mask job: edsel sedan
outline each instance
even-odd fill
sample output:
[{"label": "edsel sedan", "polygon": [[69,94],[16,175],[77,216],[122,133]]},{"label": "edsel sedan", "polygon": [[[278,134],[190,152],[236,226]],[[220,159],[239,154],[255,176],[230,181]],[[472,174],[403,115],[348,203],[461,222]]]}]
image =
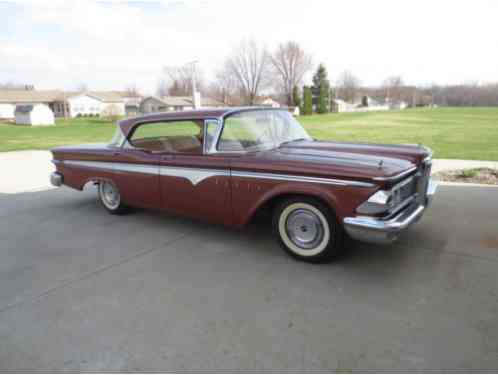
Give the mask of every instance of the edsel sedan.
[{"label": "edsel sedan", "polygon": [[390,243],[423,215],[436,190],[436,184],[430,179],[431,151],[423,146],[343,143],[314,140],[286,109],[250,108],[209,109],[152,114],[120,121],[111,143],[60,147],[52,149],[56,170],[50,177],[55,186],[66,185],[81,191],[87,183],[97,184],[99,198],[104,208],[112,214],[123,214],[133,207],[157,209],[235,227],[243,227],[259,210],[271,210],[273,217],[272,225],[279,243],[286,252],[300,260],[315,262],[330,260],[342,249],[345,234],[357,240],[379,243]]}]

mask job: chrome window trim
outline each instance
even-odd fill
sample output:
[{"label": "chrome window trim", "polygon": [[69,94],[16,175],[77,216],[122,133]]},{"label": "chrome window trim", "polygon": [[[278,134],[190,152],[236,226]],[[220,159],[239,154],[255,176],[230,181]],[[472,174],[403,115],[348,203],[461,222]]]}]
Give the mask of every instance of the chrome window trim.
[{"label": "chrome window trim", "polygon": [[[209,119],[205,119],[204,122],[204,128],[203,132],[204,136],[203,143],[203,153],[206,154],[212,154],[216,153],[216,146],[218,142],[218,140],[221,135],[222,127],[223,129],[222,120],[219,118],[211,118]],[[209,122],[210,123],[216,123],[217,129],[210,148],[208,149],[206,145],[207,134],[207,130]]]},{"label": "chrome window trim", "polygon": [[239,151],[227,151],[219,150],[218,145],[219,147],[219,142],[225,126],[225,122],[226,118],[231,116],[235,114],[254,111],[281,111],[289,113],[288,109],[285,107],[275,108],[271,107],[257,106],[251,107],[243,107],[235,108],[232,110],[228,111],[218,118],[221,124],[220,130],[217,136],[216,142],[214,144],[215,146],[211,153],[236,154],[246,154],[250,152],[245,150]]}]

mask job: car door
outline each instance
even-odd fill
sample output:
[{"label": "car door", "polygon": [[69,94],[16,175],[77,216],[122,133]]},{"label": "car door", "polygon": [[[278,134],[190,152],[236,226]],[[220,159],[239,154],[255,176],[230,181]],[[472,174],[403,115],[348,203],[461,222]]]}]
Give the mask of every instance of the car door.
[{"label": "car door", "polygon": [[115,149],[113,153],[114,157],[113,171],[115,180],[120,190],[123,201],[132,206],[147,208],[159,208],[161,204],[161,197],[159,187],[159,167],[158,165],[159,155],[155,154],[153,150],[141,149],[130,146],[130,147]]},{"label": "car door", "polygon": [[[164,151],[158,153],[159,175],[159,186],[161,201],[161,207],[165,210],[186,216],[199,218],[213,222],[229,223],[231,219],[230,182],[229,162],[222,156],[204,153],[206,136],[204,120],[175,120],[155,123],[156,128],[155,133],[161,134],[160,139]],[[208,139],[214,139],[207,131]]]}]

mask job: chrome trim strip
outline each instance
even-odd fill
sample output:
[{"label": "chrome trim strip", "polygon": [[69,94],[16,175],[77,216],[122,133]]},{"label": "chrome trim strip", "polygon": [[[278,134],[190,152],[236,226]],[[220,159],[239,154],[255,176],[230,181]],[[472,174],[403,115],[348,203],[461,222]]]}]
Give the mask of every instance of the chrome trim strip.
[{"label": "chrome trim strip", "polygon": [[374,177],[373,179],[376,181],[390,181],[399,179],[417,170],[417,167],[415,166],[411,168],[396,175],[387,177]]},{"label": "chrome trim strip", "polygon": [[195,186],[205,179],[216,176],[230,176],[246,178],[267,179],[284,181],[316,183],[343,186],[368,187],[368,188],[375,187],[375,184],[357,181],[312,177],[283,174],[265,173],[238,171],[232,171],[221,169],[208,169],[184,167],[161,166],[125,163],[119,163],[92,161],[67,160],[62,163],[69,165],[124,172],[151,174],[157,174],[162,176],[181,177],[187,179]]},{"label": "chrome trim strip", "polygon": [[371,187],[377,186],[374,184],[356,181],[333,179],[314,177],[301,176],[293,175],[282,174],[266,173],[262,173],[239,171],[232,171],[231,175],[235,177],[241,177],[263,179],[278,180],[296,182],[304,182],[326,184],[344,186]]},{"label": "chrome trim strip", "polygon": [[184,178],[188,180],[195,186],[205,179],[216,176],[229,176],[230,174],[229,170],[209,169],[190,168],[153,165],[136,164],[128,163],[116,163],[92,161],[86,161],[66,160],[64,164],[80,167],[84,167],[122,172],[149,174]]},{"label": "chrome trim strip", "polygon": [[159,172],[159,166],[157,165],[132,164],[128,163],[113,163],[114,167],[114,171],[125,172],[135,173],[148,174],[157,175]]},{"label": "chrome trim strip", "polygon": [[113,170],[114,168],[114,164],[116,163],[108,162],[92,161],[70,160],[65,160],[61,162],[65,165],[76,166],[81,167],[92,168],[108,170]]}]

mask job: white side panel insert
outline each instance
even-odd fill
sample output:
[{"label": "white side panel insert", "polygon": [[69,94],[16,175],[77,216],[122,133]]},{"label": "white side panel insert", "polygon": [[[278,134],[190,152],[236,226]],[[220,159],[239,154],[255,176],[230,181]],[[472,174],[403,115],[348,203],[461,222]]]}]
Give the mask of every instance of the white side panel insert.
[{"label": "white side panel insert", "polygon": [[194,186],[198,184],[202,181],[208,178],[216,176],[229,176],[230,174],[228,170],[202,169],[190,168],[186,168],[168,167],[160,166],[160,175],[164,176],[181,177],[186,179],[190,181]]}]

